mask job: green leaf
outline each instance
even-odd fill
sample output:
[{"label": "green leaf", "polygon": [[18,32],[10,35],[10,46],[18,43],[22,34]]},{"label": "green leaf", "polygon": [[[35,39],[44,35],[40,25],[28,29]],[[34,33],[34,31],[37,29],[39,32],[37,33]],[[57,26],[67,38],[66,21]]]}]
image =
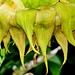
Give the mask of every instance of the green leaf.
[{"label": "green leaf", "polygon": [[16,61],[16,62],[10,59],[9,62],[8,62],[2,66],[1,70],[0,71],[0,75],[4,75],[4,73],[8,70],[9,70],[8,75],[10,71],[9,69],[13,69],[12,68],[14,65],[19,66],[20,66],[19,63],[19,61]]},{"label": "green leaf", "polygon": [[24,59],[25,59],[25,62],[30,62],[28,61],[33,60],[33,56],[35,53],[36,52],[31,52],[27,54]]},{"label": "green leaf", "polygon": [[16,20],[20,27],[21,25],[22,28],[25,32],[28,38],[30,44],[34,52],[39,53],[37,54],[41,54],[39,52],[35,50],[32,39],[32,37],[34,29],[34,27],[33,29],[36,18],[36,14],[37,10],[32,9],[30,10],[18,10],[16,13]]},{"label": "green leaf", "polygon": [[48,73],[48,66],[47,62],[46,51],[48,43],[50,40],[52,36],[52,34],[54,30],[54,22],[56,21],[52,20],[55,18],[56,14],[56,12],[52,10],[53,11],[49,10],[41,10],[37,12],[36,20],[35,31],[36,37],[39,45],[41,49],[43,56],[44,54],[44,59],[46,67],[46,71],[47,69],[46,73]]},{"label": "green leaf", "polygon": [[52,62],[56,64],[59,64],[61,68],[61,64],[60,60],[57,55],[56,55],[51,58],[47,60],[50,62]]},{"label": "green leaf", "polygon": [[71,2],[75,2],[75,0],[65,0]]},{"label": "green leaf", "polygon": [[17,48],[18,47],[20,55],[21,62],[23,66],[23,67],[26,71],[24,64],[24,60],[25,48],[25,41],[26,37],[24,31],[20,28],[16,28],[12,27],[11,29],[10,27],[10,33],[12,37],[12,38],[16,44]]},{"label": "green leaf", "polygon": [[61,47],[63,51],[64,55],[64,60],[62,65],[64,65],[67,59],[68,49],[68,44],[67,40],[65,36],[61,31],[61,28],[60,27],[56,29],[55,32],[55,36],[57,41]]},{"label": "green leaf", "polygon": [[2,60],[1,55],[0,57],[0,66],[1,68]]},{"label": "green leaf", "polygon": [[1,49],[1,56],[5,56],[6,54],[6,53],[5,49]]},{"label": "green leaf", "polygon": [[4,48],[2,50],[1,48],[0,60],[0,68],[2,64],[5,59],[6,52]]},{"label": "green leaf", "polygon": [[58,2],[60,0],[22,0],[23,3],[25,7],[30,8],[36,8],[41,6],[45,6],[55,2]]},{"label": "green leaf", "polygon": [[0,68],[5,59],[5,56],[2,57],[4,58],[0,58]]},{"label": "green leaf", "polygon": [[53,57],[49,59],[49,69],[52,74],[53,75],[60,75],[61,71],[60,69],[61,65],[61,63],[58,57],[56,55],[54,56]]},{"label": "green leaf", "polygon": [[[75,13],[73,10],[75,10],[75,8],[74,4],[65,3],[61,2],[58,2],[54,7],[56,11],[60,17],[61,21],[61,28],[66,37],[69,42],[70,43],[74,46],[75,46],[75,42],[72,32],[73,28],[75,24],[75,15],[74,17]],[[63,14],[63,12],[64,12],[64,13]]]},{"label": "green leaf", "polygon": [[[39,65],[35,68],[34,73],[34,75],[42,75],[43,69],[44,67],[44,63],[43,63]],[[38,71],[39,71],[39,72],[38,73]]]}]

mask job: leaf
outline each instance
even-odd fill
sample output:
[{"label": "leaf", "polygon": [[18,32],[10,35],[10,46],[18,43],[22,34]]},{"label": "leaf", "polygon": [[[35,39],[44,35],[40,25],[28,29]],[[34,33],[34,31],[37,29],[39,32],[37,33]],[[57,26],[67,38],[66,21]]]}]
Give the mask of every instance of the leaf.
[{"label": "leaf", "polygon": [[11,12],[11,8],[6,4],[4,4],[0,6],[0,45],[1,43],[1,42],[5,36],[6,36],[10,26],[9,23],[10,14],[11,15],[13,15],[13,12]]},{"label": "leaf", "polygon": [[2,0],[5,1],[0,7],[0,14],[2,18],[2,15],[5,15],[5,18],[9,24],[14,26],[17,25],[16,22],[15,18],[15,14],[16,10],[22,9],[26,9],[25,8],[22,2],[20,1],[22,0],[13,0],[10,2],[5,2],[9,0]]},{"label": "leaf", "polygon": [[57,55],[56,55],[51,58],[47,60],[50,62],[54,62],[55,64],[59,64],[61,68],[61,64],[60,60]]},{"label": "leaf", "polygon": [[9,24],[7,22],[6,17],[5,19],[6,16],[2,14],[2,16],[0,16],[0,44],[1,46],[1,42],[3,39],[7,34],[9,28]]},{"label": "leaf", "polygon": [[0,68],[2,64],[2,59],[0,55]]},{"label": "leaf", "polygon": [[1,52],[0,55],[1,53],[0,58],[0,68],[2,64],[5,59],[6,52],[4,48],[0,50],[2,51]]},{"label": "leaf", "polygon": [[55,11],[47,10],[41,10],[37,12],[36,20],[35,31],[36,36],[37,40],[38,43],[41,49],[43,56],[44,54],[44,59],[46,67],[46,71],[47,69],[46,73],[48,73],[48,66],[47,62],[46,51],[48,43],[50,40],[52,36],[52,34],[54,30],[54,23],[55,21],[54,20],[56,13]]},{"label": "leaf", "polygon": [[60,0],[22,0],[23,3],[25,7],[30,8],[36,8],[41,6],[45,6],[55,2],[58,2]]},{"label": "leaf", "polygon": [[[66,37],[69,42],[70,43],[74,46],[75,46],[75,42],[72,32],[73,28],[75,24],[75,15],[74,17],[75,13],[73,10],[75,9],[75,6],[72,4],[66,3],[58,2],[54,7],[56,11],[60,17],[62,24],[61,23],[61,28]],[[64,12],[64,13],[63,14],[63,12]]]},{"label": "leaf", "polygon": [[37,10],[32,9],[30,10],[18,10],[16,13],[16,20],[20,27],[21,26],[22,27],[26,34],[30,44],[34,52],[39,53],[37,54],[41,54],[39,52],[35,50],[32,40],[32,37],[34,29],[33,27],[36,19],[36,14]]},{"label": "leaf", "polygon": [[[44,63],[43,63],[39,65],[34,69],[34,75],[42,75],[42,72],[44,74],[46,72],[43,72],[44,67]],[[39,72],[38,73],[38,71],[39,71]]]},{"label": "leaf", "polygon": [[67,40],[65,36],[61,31],[60,27],[56,29],[55,32],[55,37],[57,41],[61,47],[63,51],[64,55],[64,60],[62,65],[64,65],[67,59],[68,49],[68,44]]},{"label": "leaf", "polygon": [[1,56],[3,56],[3,58],[6,54],[6,52],[4,48],[2,49],[1,50]]},{"label": "leaf", "polygon": [[7,35],[3,40],[6,51],[6,53],[9,52],[10,53],[8,49],[8,44],[10,40],[10,34],[8,33]]},{"label": "leaf", "polygon": [[12,27],[11,29],[10,27],[10,33],[12,37],[12,38],[16,44],[17,48],[18,47],[20,55],[21,62],[23,66],[23,67],[26,71],[24,64],[24,59],[25,47],[25,41],[26,37],[24,31],[20,28],[16,28]]},{"label": "leaf", "polygon": [[[11,1],[11,3],[7,2],[6,2],[0,6],[0,46],[1,46],[1,42],[5,36],[6,36],[9,29],[10,24],[9,26],[9,24],[10,18],[14,16],[15,9],[16,11],[17,9],[21,8],[19,9],[24,8],[23,3],[22,4],[21,0],[13,0],[14,2],[13,6]],[[14,9],[14,7],[15,7],[15,8]],[[12,22],[12,21],[11,20],[11,22]],[[14,22],[14,21],[13,20],[13,22]],[[0,48],[1,50],[1,47]]]},{"label": "leaf", "polygon": [[33,55],[36,53],[33,52],[28,53],[25,57],[25,63],[31,61],[29,60],[33,60]]},{"label": "leaf", "polygon": [[59,70],[61,66],[61,63],[58,57],[56,55],[54,56],[53,57],[49,59],[49,69],[52,74],[53,75],[60,75],[61,71],[62,70]]},{"label": "leaf", "polygon": [[1,57],[3,58],[0,57],[0,68],[2,64],[5,59],[5,56]]},{"label": "leaf", "polygon": [[75,0],[66,0],[64,1],[75,2]]}]

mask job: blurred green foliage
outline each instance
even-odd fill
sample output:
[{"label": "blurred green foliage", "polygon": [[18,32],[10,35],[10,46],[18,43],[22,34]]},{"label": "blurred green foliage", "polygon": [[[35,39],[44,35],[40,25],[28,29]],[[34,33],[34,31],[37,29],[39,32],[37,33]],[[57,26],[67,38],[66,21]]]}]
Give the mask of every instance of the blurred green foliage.
[{"label": "blurred green foliage", "polygon": [[5,59],[6,51],[4,48],[2,50],[1,48],[0,55],[0,68],[2,64]]},{"label": "blurred green foliage", "polygon": [[[12,68],[13,68],[13,67],[15,64],[18,69],[17,72],[19,71],[22,72],[19,70],[21,66],[20,57],[19,59],[19,54],[18,50],[16,46],[12,40],[10,40],[8,47],[8,48],[10,52],[11,53],[7,53],[7,55],[4,48],[0,51],[0,57],[1,57],[0,61],[1,65],[0,70],[0,75],[10,74],[8,75],[10,75],[14,72]],[[56,55],[50,59],[48,59],[49,65],[49,73],[50,71],[52,75],[55,75],[56,72],[56,75],[60,75],[61,71],[62,70],[59,70],[61,66],[61,63],[59,57]],[[44,75],[45,73],[45,64],[43,63],[34,68],[29,71],[30,72],[31,72],[35,75]],[[24,61],[25,59],[25,63],[31,61],[29,60],[33,60],[33,55],[36,53],[32,51],[32,52],[30,53],[26,56],[25,57]],[[26,50],[28,50],[29,46],[28,40],[26,40]],[[47,53],[51,51],[51,48],[48,47],[47,49]],[[2,56],[6,58],[3,60],[1,60],[2,58]],[[36,56],[38,57],[41,55]]]},{"label": "blurred green foliage", "polygon": [[[11,74],[16,72],[16,71],[20,74],[22,71],[20,69],[21,65],[22,66],[20,61],[19,54],[18,50],[16,46],[12,40],[10,40],[8,47],[8,48],[11,53],[7,53],[6,55],[4,47],[2,51],[4,52],[1,52],[0,50],[0,56],[2,59],[2,56],[5,56],[4,62],[2,62],[2,64],[0,68],[0,75],[5,75],[5,74],[9,75],[13,75]],[[62,51],[59,51],[56,55],[49,59],[48,58],[48,63],[49,71],[48,75],[64,75],[69,74],[69,72],[73,72],[74,74],[74,71],[73,70],[69,68],[70,66],[72,68],[74,65],[75,61],[75,57],[74,52],[72,48],[75,48],[73,46],[69,44],[69,50],[70,48],[69,52],[71,53],[67,54],[70,56],[68,56],[68,60],[66,64],[64,65],[62,69],[60,69],[61,67],[62,62],[63,58],[63,56]],[[29,72],[33,73],[35,75],[45,75],[46,70],[45,69],[45,64],[43,63],[34,68],[28,71]],[[52,41],[51,46],[53,47],[49,48],[48,46],[47,50],[47,53],[50,52],[50,51],[58,46],[58,43],[56,41],[54,36],[52,37]],[[36,52],[33,52],[29,53],[26,57],[25,55],[24,61],[25,59],[25,63],[31,61],[29,60],[33,60],[33,56],[35,53]],[[26,52],[28,50],[29,46],[28,40],[26,40]],[[17,69],[15,72],[13,69],[12,69],[14,65],[18,68]],[[2,61],[0,58],[0,63]],[[68,66],[68,69],[67,66],[65,65],[69,65]],[[24,72],[23,72],[24,74],[26,73]],[[40,56],[39,54],[38,57]],[[67,72],[66,70],[67,68]],[[70,71],[68,70],[70,69]]]}]

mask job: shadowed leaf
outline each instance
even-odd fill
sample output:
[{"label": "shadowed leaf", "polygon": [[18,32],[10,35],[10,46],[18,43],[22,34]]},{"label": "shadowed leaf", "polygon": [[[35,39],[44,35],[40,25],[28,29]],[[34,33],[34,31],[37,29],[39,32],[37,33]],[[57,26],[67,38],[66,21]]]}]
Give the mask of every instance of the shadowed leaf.
[{"label": "shadowed leaf", "polygon": [[67,59],[68,47],[68,42],[65,36],[61,31],[60,27],[56,29],[55,32],[55,36],[57,41],[61,47],[63,51],[64,55],[64,60],[62,65],[64,65]]},{"label": "shadowed leaf", "polygon": [[3,40],[6,51],[6,53],[9,52],[10,53],[8,49],[8,44],[10,40],[10,34],[8,33],[7,35]]},{"label": "shadowed leaf", "polygon": [[10,27],[10,33],[12,37],[12,38],[16,44],[17,48],[18,47],[20,55],[21,62],[23,66],[23,67],[26,71],[24,64],[24,60],[25,48],[25,43],[26,37],[24,31],[20,28],[16,28],[12,27],[11,29]]}]

